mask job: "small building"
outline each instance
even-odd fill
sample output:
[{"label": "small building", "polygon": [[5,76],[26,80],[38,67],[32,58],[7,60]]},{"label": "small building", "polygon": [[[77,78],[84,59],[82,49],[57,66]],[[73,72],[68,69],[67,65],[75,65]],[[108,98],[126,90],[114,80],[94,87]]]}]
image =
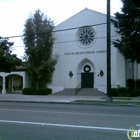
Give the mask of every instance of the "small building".
[{"label": "small building", "polygon": [[5,93],[9,93],[18,91],[19,92],[20,90],[20,93],[22,89],[26,87],[29,87],[30,85],[29,75],[28,74],[25,67],[16,67],[16,70],[9,73],[1,72],[0,73],[0,93],[5,94]]}]

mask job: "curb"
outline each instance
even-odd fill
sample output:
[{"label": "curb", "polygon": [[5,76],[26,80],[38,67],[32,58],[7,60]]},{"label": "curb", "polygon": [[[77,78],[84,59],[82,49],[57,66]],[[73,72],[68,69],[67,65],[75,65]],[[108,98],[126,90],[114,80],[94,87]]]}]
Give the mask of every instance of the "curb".
[{"label": "curb", "polygon": [[69,102],[56,102],[50,101],[52,102],[42,101],[19,101],[5,100],[0,100],[0,102],[8,102],[23,103],[36,103],[51,104],[67,104],[82,105],[98,105],[113,106],[127,106],[136,107],[140,107],[140,105],[130,104],[117,104],[107,103],[109,104],[103,103],[83,103],[85,102],[81,103],[77,103],[73,101]]}]

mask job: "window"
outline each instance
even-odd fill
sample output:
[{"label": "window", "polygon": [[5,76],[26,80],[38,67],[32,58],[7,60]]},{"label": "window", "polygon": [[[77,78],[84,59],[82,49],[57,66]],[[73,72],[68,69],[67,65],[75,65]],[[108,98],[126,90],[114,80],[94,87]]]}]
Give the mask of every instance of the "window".
[{"label": "window", "polygon": [[93,28],[91,27],[83,27],[79,29],[77,35],[78,44],[82,47],[84,48],[89,47],[94,43],[95,36],[95,32]]}]

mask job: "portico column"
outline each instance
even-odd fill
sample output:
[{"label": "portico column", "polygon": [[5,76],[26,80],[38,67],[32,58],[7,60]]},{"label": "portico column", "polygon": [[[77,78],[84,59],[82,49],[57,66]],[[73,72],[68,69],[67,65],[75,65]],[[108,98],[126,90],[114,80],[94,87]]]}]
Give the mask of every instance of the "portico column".
[{"label": "portico column", "polygon": [[22,80],[22,87],[24,90],[25,86],[25,77],[23,75]]},{"label": "portico column", "polygon": [[3,77],[3,85],[2,94],[6,94],[5,83],[5,77]]}]

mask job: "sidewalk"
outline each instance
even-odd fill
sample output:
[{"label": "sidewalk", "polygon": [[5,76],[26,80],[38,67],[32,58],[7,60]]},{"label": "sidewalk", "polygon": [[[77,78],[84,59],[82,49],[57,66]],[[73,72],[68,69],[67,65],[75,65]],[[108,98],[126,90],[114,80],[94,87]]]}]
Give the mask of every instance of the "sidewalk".
[{"label": "sidewalk", "polygon": [[14,94],[0,94],[0,101],[10,101],[15,102],[13,101],[18,102],[40,102],[44,103],[42,102],[46,103],[44,102],[48,103],[46,102],[50,103],[48,102],[61,103],[69,103],[76,100],[101,100],[100,98],[106,97],[104,96],[71,96],[57,95],[59,96],[55,95],[56,96],[52,95],[46,95],[48,96],[42,95],[43,96],[37,95],[30,95]]},{"label": "sidewalk", "polygon": [[[104,96],[82,96],[74,95],[70,96],[64,95],[66,96],[62,95],[46,95],[48,96],[42,95],[43,96],[37,95],[23,95],[20,93],[15,94],[17,93],[13,94],[0,94],[0,102],[30,102],[51,103],[71,103],[72,101],[79,100],[87,100],[91,101],[89,100],[98,101],[104,101],[106,100],[106,96],[102,95]],[[135,97],[131,99],[133,100],[123,100],[123,96],[120,101],[120,97],[118,100],[116,98],[115,100],[118,101],[131,102],[129,101],[134,102],[140,102],[140,97]]]}]

